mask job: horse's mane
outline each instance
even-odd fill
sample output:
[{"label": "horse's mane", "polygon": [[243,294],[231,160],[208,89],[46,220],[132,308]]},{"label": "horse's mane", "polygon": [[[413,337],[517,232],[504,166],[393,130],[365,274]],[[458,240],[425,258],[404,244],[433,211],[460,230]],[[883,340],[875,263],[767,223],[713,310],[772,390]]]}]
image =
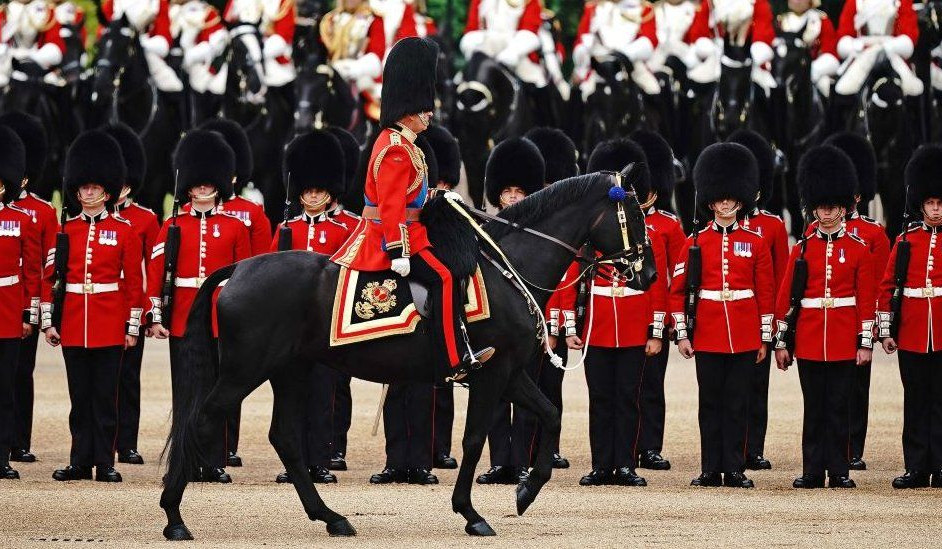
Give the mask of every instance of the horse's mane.
[{"label": "horse's mane", "polygon": [[[611,175],[600,173],[592,173],[562,180],[551,185],[515,204],[501,211],[497,216],[522,226],[528,226],[535,222],[583,197],[588,194],[596,194],[601,197],[607,194],[612,185]],[[485,230],[496,240],[515,230],[501,223],[492,222],[485,225]]]}]

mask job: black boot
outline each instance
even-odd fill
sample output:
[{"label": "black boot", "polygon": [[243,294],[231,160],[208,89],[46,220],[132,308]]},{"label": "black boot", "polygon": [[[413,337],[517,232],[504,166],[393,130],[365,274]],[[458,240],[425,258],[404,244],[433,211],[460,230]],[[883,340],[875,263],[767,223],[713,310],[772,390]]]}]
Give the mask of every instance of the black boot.
[{"label": "black boot", "polygon": [[118,455],[118,459],[119,463],[132,464],[139,465],[143,465],[144,463],[143,457],[138,453],[136,449],[129,450],[119,451]]},{"label": "black boot", "polygon": [[638,463],[639,468],[654,470],[669,470],[671,466],[670,462],[664,458],[655,450],[646,450],[641,452]]},{"label": "black boot", "polygon": [[276,477],[275,482],[280,484],[285,483],[289,483],[291,482],[290,477],[287,471],[286,471],[279,473]]},{"label": "black boot", "polygon": [[92,468],[90,467],[68,465],[62,469],[55,470],[52,476],[54,480],[59,481],[92,480]]},{"label": "black boot", "polygon": [[578,483],[582,486],[596,486],[611,485],[613,481],[612,472],[605,470],[593,470],[582,477]]},{"label": "black boot", "polygon": [[345,456],[340,453],[336,453],[330,460],[328,467],[329,470],[336,471],[347,471],[347,464],[345,460]]},{"label": "black boot", "polygon": [[896,477],[892,482],[893,489],[907,489],[928,487],[930,483],[929,474],[916,471],[907,470],[902,476]]},{"label": "black boot", "polygon": [[816,474],[806,473],[801,476],[796,478],[793,482],[793,487],[797,489],[806,489],[823,488],[825,484],[825,479],[823,474]]},{"label": "black boot", "polygon": [[228,452],[227,461],[227,467],[242,467],[243,463],[241,457],[236,454],[236,452]]},{"label": "black boot", "polygon": [[829,479],[829,484],[828,484],[830,488],[856,488],[856,483],[851,479],[847,476],[830,476]]},{"label": "black boot", "polygon": [[336,483],[338,478],[324,466],[313,466],[309,468],[309,472],[312,482],[325,484],[330,483]]},{"label": "black boot", "polygon": [[453,457],[449,455],[445,454],[440,454],[434,458],[434,468],[441,469],[458,469],[458,464],[457,460]]},{"label": "black boot", "polygon": [[724,474],[723,484],[727,487],[742,488],[754,488],[754,484],[752,480],[747,477],[743,472],[729,472]]},{"label": "black boot", "polygon": [[438,484],[438,477],[426,469],[411,469],[408,473],[408,483],[411,484],[425,485]]},{"label": "black boot", "polygon": [[386,467],[382,472],[372,475],[368,481],[372,484],[378,484],[399,483],[406,482],[408,479],[407,471]]},{"label": "black boot", "polygon": [[16,480],[20,479],[19,473],[8,464],[0,465],[0,479],[11,480]]},{"label": "black boot", "polygon": [[851,470],[863,471],[867,469],[867,465],[865,461],[860,457],[853,457],[848,464],[848,468]]},{"label": "black boot", "polygon": [[17,462],[30,463],[36,462],[36,456],[27,449],[12,449],[11,451],[9,460],[13,462]]},{"label": "black boot", "polygon": [[450,369],[444,380],[446,382],[459,382],[464,380],[471,371],[478,369],[494,355],[495,351],[494,347],[487,347],[474,353],[473,355],[465,354],[461,363]]},{"label": "black boot", "polygon": [[100,465],[96,467],[95,481],[100,482],[119,483],[123,481],[122,476],[117,472],[113,466],[107,465]]},{"label": "black boot", "polygon": [[942,488],[942,470],[936,471],[931,475],[931,481],[930,486],[933,488]]},{"label": "black boot", "polygon": [[690,485],[700,487],[718,487],[723,485],[723,479],[721,473],[709,472],[703,472],[696,478],[691,481]]},{"label": "black boot", "polygon": [[751,455],[747,456],[745,467],[749,470],[768,470],[772,469],[772,464],[766,459],[761,455]]},{"label": "black boot", "polygon": [[513,467],[500,465],[493,466],[486,472],[478,476],[476,480],[477,484],[517,484],[519,471],[516,471]]},{"label": "black boot", "polygon": [[569,461],[558,453],[554,453],[553,458],[552,464],[552,468],[557,469],[569,469],[570,465]]},{"label": "black boot", "polygon": [[629,467],[623,467],[618,469],[614,473],[614,484],[620,486],[627,486],[640,487],[647,486],[646,480],[635,472],[635,470]]},{"label": "black boot", "polygon": [[209,467],[205,468],[201,468],[198,476],[196,482],[215,483],[227,484],[232,482],[231,476],[222,468],[214,468]]}]

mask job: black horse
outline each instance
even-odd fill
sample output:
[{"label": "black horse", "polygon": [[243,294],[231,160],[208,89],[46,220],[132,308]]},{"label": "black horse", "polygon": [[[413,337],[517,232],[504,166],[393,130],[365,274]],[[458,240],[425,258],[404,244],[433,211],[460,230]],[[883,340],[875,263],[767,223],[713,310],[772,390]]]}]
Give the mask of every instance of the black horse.
[{"label": "black horse", "polygon": [[712,107],[710,113],[710,120],[713,137],[718,140],[724,140],[737,129],[746,128],[757,130],[760,123],[757,111],[758,99],[755,86],[752,81],[753,64],[748,43],[741,46],[732,44],[727,40],[724,44],[723,52],[721,56],[721,69],[719,81],[712,99]]},{"label": "black horse", "polygon": [[772,93],[773,117],[772,145],[784,156],[783,176],[784,186],[776,184],[769,205],[770,211],[781,212],[786,206],[791,216],[791,234],[800,234],[803,230],[803,218],[795,178],[798,162],[804,151],[822,141],[825,118],[825,108],[821,97],[811,78],[812,53],[803,39],[805,28],[803,27],[796,32],[780,32],[773,44],[772,74],[777,84]]},{"label": "black horse", "polygon": [[931,79],[932,51],[942,43],[942,0],[933,0],[914,6],[917,10],[919,30],[919,35],[911,60],[917,77],[923,82],[924,92],[919,99],[919,113],[913,113],[916,117],[918,128],[917,138],[919,143],[937,141],[942,138],[942,120],[940,116],[942,105],[932,86]]},{"label": "black horse", "polygon": [[646,116],[644,103],[641,92],[631,76],[633,65],[630,59],[618,52],[613,52],[604,57],[592,60],[592,68],[601,80],[594,91],[586,100],[583,110],[580,146],[583,158],[587,159],[598,143],[613,138],[626,136],[645,125]]},{"label": "black horse", "polygon": [[187,125],[187,114],[182,94],[169,94],[158,91],[152,80],[137,31],[123,16],[110,22],[98,43],[98,52],[91,75],[82,83],[86,127],[92,128],[118,121],[123,122],[139,133],[145,149],[148,167],[143,188],[135,198],[162,216],[165,195],[173,192],[172,156],[180,134]]},{"label": "black horse", "polygon": [[[193,539],[181,517],[180,506],[188,480],[210,452],[216,455],[224,450],[213,445],[226,413],[267,380],[274,390],[274,413],[269,437],[289,473],[309,519],[325,521],[329,535],[355,535],[355,530],[344,517],[328,508],[307,478],[300,451],[307,395],[301,380],[316,362],[362,379],[377,382],[431,381],[435,376],[435,355],[423,319],[414,333],[335,347],[328,346],[330,324],[339,268],[323,255],[294,251],[258,256],[215,272],[200,289],[189,317],[184,341],[187,378],[179,384],[188,394],[176,395],[161,505],[169,520],[163,534],[169,539]],[[595,173],[562,181],[501,212],[500,217],[543,235],[492,222],[485,228],[532,288],[555,288],[578,248],[587,242],[612,260],[637,289],[647,288],[655,276],[642,211],[633,190],[625,195],[618,186],[622,176],[610,173]],[[560,433],[560,415],[523,369],[542,352],[536,332],[540,322],[533,311],[542,309],[551,292],[535,291],[535,303],[529,302],[493,264],[482,260],[481,265],[491,309],[490,319],[469,325],[470,338],[478,345],[493,345],[498,352],[482,369],[472,372],[461,467],[452,498],[452,509],[467,521],[465,531],[471,535],[494,535],[494,531],[472,505],[471,492],[474,472],[495,413],[503,398],[534,412],[548,435],[541,439],[531,476],[516,489],[516,509],[522,515],[551,476],[552,453]],[[211,348],[211,295],[223,279],[229,279],[218,301],[219,349]],[[433,243],[443,238],[455,243],[455,227],[471,228],[450,218],[451,225],[438,236],[430,224]],[[456,215],[440,197],[438,219]],[[455,253],[456,246],[437,246],[446,253]],[[430,202],[422,216],[434,207]]]},{"label": "black horse", "polygon": [[465,68],[457,92],[454,117],[454,131],[459,143],[468,181],[468,192],[475,206],[482,207],[484,199],[484,168],[491,148],[497,143],[507,138],[522,135],[535,124],[534,113],[529,103],[524,85],[517,77],[493,59],[479,52],[472,56]]},{"label": "black horse", "polygon": [[[299,134],[317,128],[336,126],[349,130],[354,124],[357,111],[357,103],[347,82],[328,64],[317,65],[299,65],[298,75],[295,82],[294,133]],[[313,58],[309,58],[313,63]]]}]

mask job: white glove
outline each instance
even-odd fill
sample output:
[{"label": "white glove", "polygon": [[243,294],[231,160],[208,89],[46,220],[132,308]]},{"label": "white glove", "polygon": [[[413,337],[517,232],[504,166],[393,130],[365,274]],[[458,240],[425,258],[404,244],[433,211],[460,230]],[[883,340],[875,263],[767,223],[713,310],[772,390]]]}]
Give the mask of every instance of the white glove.
[{"label": "white glove", "polygon": [[755,65],[763,65],[773,59],[774,53],[770,46],[763,42],[753,42],[750,47],[750,53]]},{"label": "white glove", "polygon": [[884,41],[883,48],[888,54],[901,56],[903,59],[907,59],[913,54],[914,48],[912,40],[908,36],[902,35],[891,38],[885,42]]},{"label": "white glove", "polygon": [[149,53],[151,53],[159,57],[165,57],[169,52],[169,45],[164,37],[160,36],[143,36],[140,40],[142,48]]},{"label": "white glove", "polygon": [[515,48],[507,47],[498,53],[495,58],[496,61],[501,64],[514,69],[519,63],[522,56],[520,54]]},{"label": "white glove", "polygon": [[859,38],[855,38],[848,36],[844,36],[838,41],[837,48],[838,54],[840,57],[845,59],[850,56],[863,51],[865,45],[863,40]]},{"label": "white glove", "polygon": [[212,59],[212,48],[208,42],[202,42],[184,51],[183,65],[188,68],[200,64],[209,63]]},{"label": "white glove", "polygon": [[403,277],[407,277],[411,270],[410,262],[409,258],[397,258],[392,260],[391,269],[398,274]]},{"label": "white glove", "polygon": [[641,37],[624,46],[621,50],[631,61],[643,61],[649,58],[653,52],[653,47],[651,41],[645,37]]},{"label": "white glove", "polygon": [[279,35],[275,34],[268,37],[264,40],[263,50],[263,54],[266,59],[274,59],[278,57],[289,53],[289,47],[284,38]]},{"label": "white glove", "polygon": [[811,63],[811,76],[812,82],[817,82],[823,77],[830,76],[836,74],[840,66],[839,62],[832,54],[826,53],[821,55]]}]

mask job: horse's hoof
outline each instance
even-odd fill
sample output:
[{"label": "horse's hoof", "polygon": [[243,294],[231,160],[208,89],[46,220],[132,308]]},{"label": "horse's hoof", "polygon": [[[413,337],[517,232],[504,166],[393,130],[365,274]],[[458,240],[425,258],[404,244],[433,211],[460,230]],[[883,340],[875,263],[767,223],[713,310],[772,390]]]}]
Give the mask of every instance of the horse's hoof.
[{"label": "horse's hoof", "polygon": [[522,516],[528,508],[535,500],[539,492],[531,487],[527,481],[519,484],[516,489],[516,503],[518,516]]},{"label": "horse's hoof", "polygon": [[355,529],[345,517],[341,519],[327,524],[327,531],[330,537],[348,537],[357,535]]},{"label": "horse's hoof", "polygon": [[474,523],[468,523],[465,528],[466,534],[473,536],[496,536],[496,533],[486,521],[482,520]]},{"label": "horse's hoof", "polygon": [[185,525],[181,523],[182,524],[167,525],[163,531],[163,534],[168,541],[179,541],[192,540],[194,539],[191,533]]}]

